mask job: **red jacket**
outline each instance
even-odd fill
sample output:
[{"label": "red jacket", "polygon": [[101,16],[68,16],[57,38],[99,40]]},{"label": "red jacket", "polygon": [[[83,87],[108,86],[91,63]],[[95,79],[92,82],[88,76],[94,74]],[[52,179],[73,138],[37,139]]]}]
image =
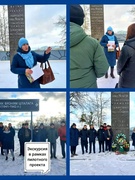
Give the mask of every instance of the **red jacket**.
[{"label": "red jacket", "polygon": [[62,126],[58,129],[58,133],[60,137],[60,140],[65,141],[66,141],[66,126]]}]

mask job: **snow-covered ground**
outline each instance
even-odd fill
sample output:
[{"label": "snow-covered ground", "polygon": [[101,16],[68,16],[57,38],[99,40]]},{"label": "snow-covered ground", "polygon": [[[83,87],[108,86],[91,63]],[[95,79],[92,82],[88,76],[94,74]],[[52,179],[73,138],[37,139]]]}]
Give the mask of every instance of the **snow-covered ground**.
[{"label": "snow-covered ground", "polygon": [[36,176],[37,175],[46,175],[44,176],[53,175],[60,175],[65,176],[66,174],[66,159],[62,159],[61,150],[60,141],[58,138],[57,143],[57,149],[56,153],[57,159],[51,159],[51,170],[50,172],[46,174],[42,174],[39,172],[31,173],[27,172],[24,172],[24,158],[21,156],[19,156],[20,151],[19,142],[17,137],[17,133],[16,132],[15,141],[15,161],[12,161],[12,158],[10,153],[8,156],[8,161],[5,160],[5,156],[4,156],[0,154],[0,176],[5,175],[22,175],[27,176],[32,175]]},{"label": "snow-covered ground", "polygon": [[79,145],[78,144],[76,153],[79,155],[70,158],[70,175],[112,175],[135,175],[135,168],[134,170],[135,164],[135,151],[133,151],[134,149],[131,142],[130,151],[126,153],[128,154],[123,154],[117,155],[113,152],[111,152],[99,153],[98,144],[98,142],[96,142],[96,152],[95,154],[93,153],[90,154],[86,153],[83,155],[81,150],[81,146]]},{"label": "snow-covered ground", "polygon": [[115,78],[113,79],[110,75],[110,68],[109,66],[108,74],[108,78],[105,78],[105,76],[101,77],[103,78],[98,78],[97,80],[98,88],[115,88],[116,83],[118,83],[119,77],[118,73],[117,75],[116,65],[114,69],[114,74]]},{"label": "snow-covered ground", "polygon": [[[49,61],[52,69],[54,73],[55,79],[54,81],[45,85],[41,85],[41,88],[66,88],[66,60],[51,60]],[[8,61],[0,61],[0,88],[17,88],[17,76],[18,76],[17,74],[13,74],[10,70],[10,62]]]}]

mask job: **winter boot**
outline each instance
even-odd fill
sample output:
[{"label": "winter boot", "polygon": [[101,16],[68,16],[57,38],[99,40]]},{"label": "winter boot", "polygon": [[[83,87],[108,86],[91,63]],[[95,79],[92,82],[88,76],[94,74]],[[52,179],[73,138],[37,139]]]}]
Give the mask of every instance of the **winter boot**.
[{"label": "winter boot", "polygon": [[14,162],[15,158],[14,156],[12,160],[13,160]]},{"label": "winter boot", "polygon": [[108,78],[108,71],[105,75],[105,78]]},{"label": "winter boot", "polygon": [[110,76],[113,78],[115,78],[114,73],[113,75],[114,69],[115,68],[111,67],[111,71]]},{"label": "winter boot", "polygon": [[7,155],[5,160],[9,160],[8,159]]}]

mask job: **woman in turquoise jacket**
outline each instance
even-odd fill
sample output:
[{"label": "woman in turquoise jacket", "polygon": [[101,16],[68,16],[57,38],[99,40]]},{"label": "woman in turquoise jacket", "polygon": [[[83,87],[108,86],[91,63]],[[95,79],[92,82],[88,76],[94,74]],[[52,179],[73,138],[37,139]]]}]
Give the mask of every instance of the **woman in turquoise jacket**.
[{"label": "woman in turquoise jacket", "polygon": [[83,10],[80,5],[71,5],[70,8],[70,87],[73,88],[97,88],[97,78],[104,76],[107,71],[109,66],[102,47],[101,46],[97,40],[87,35],[84,31],[81,26],[83,24],[84,18],[84,14]]}]

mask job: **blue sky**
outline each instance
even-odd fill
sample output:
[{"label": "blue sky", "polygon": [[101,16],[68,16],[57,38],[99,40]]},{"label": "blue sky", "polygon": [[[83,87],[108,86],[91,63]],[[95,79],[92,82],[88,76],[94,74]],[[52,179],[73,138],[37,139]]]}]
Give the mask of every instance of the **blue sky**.
[{"label": "blue sky", "polygon": [[60,38],[61,38],[60,34],[61,32],[61,28],[55,25],[54,23],[58,21],[59,16],[65,16],[66,18],[66,5],[25,5],[25,16],[26,34],[26,38],[27,38],[32,49],[44,46],[55,46],[59,45]]},{"label": "blue sky", "polygon": [[[39,111],[37,112],[33,112],[33,120],[34,122],[37,118],[38,117],[42,115],[45,115],[45,117],[49,118],[52,116],[57,116],[57,117],[61,114],[66,115],[66,94],[63,92],[57,92],[59,93],[51,92],[0,92],[0,99],[39,99]],[[4,122],[5,125],[9,123],[10,122],[14,125],[15,125],[20,121],[30,120],[31,114],[30,112],[0,112],[0,121]]]},{"label": "blue sky", "polygon": [[[130,92],[130,127],[135,127],[135,92]],[[81,117],[81,114],[82,112],[78,110],[77,112],[76,110],[77,115],[78,116],[76,116],[72,114],[70,116],[70,126],[73,122],[76,123],[77,123],[78,127],[82,127],[82,125],[83,124],[79,123],[79,121],[78,117]],[[109,102],[108,106],[105,110],[106,114],[106,118],[105,121],[107,124],[111,124],[111,102]],[[105,92],[105,93],[104,97],[109,98],[111,98],[111,93],[109,92]],[[93,91],[92,93],[91,91],[90,94],[93,98],[94,94]]]}]

